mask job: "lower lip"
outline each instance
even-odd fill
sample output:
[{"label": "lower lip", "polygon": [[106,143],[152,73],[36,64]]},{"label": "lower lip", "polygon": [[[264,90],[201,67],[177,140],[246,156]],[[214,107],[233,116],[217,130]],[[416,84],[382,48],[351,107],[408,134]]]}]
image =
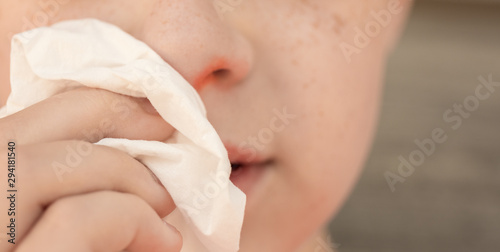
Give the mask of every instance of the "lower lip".
[{"label": "lower lip", "polygon": [[259,180],[261,179],[264,173],[269,167],[270,164],[255,164],[239,168],[239,169],[232,172],[230,176],[230,179],[233,183],[236,186],[245,193],[248,197],[254,189]]}]

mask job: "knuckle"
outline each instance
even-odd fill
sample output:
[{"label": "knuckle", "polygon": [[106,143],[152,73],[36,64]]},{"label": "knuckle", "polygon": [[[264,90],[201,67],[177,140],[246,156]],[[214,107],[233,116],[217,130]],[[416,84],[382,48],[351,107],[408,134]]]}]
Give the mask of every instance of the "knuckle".
[{"label": "knuckle", "polygon": [[44,215],[48,222],[58,226],[62,228],[66,225],[72,226],[72,224],[80,218],[84,212],[85,206],[81,201],[71,197],[65,197],[57,200],[49,206],[46,210]]},{"label": "knuckle", "polygon": [[107,90],[101,89],[97,89],[92,89],[86,90],[86,91],[84,95],[91,100],[93,100],[100,103],[100,104],[110,106],[114,102],[131,103],[135,103],[132,98],[127,96],[112,92]]},{"label": "knuckle", "polygon": [[120,194],[120,198],[118,199],[119,203],[117,204],[119,204],[126,208],[130,211],[130,214],[139,216],[145,214],[150,214],[157,215],[155,210],[142,198],[141,197],[134,194],[128,193],[118,193]]},{"label": "knuckle", "polygon": [[113,93],[109,91],[101,89],[84,87],[85,88],[79,88],[75,90],[69,91],[65,94],[60,94],[65,96],[67,99],[71,99],[79,102],[84,112],[94,114],[103,113],[102,108],[107,106],[108,101],[109,97],[113,95]]},{"label": "knuckle", "polygon": [[142,210],[149,205],[140,197],[134,194],[115,191],[104,190],[102,191],[94,192],[92,197],[94,198],[96,202],[105,202],[108,204],[115,206],[121,206],[130,209],[138,209]]},{"label": "knuckle", "polygon": [[135,206],[138,208],[142,209],[149,208],[148,205],[145,200],[144,200],[140,197],[134,194],[128,193],[121,193],[122,200],[124,200],[124,202],[127,202],[127,205]]}]

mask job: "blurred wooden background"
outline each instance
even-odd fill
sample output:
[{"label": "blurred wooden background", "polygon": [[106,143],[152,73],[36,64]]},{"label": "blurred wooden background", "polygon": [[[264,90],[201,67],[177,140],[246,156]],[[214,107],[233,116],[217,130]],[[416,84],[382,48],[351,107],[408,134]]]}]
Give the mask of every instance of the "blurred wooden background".
[{"label": "blurred wooden background", "polygon": [[[500,0],[455,0],[429,1],[417,0],[406,31],[399,46],[390,59],[387,75],[384,102],[378,134],[364,172],[352,195],[331,226],[333,237],[336,243],[340,244],[339,252],[378,251],[402,251],[406,252],[439,251],[467,252],[500,251],[500,87],[487,99],[480,102],[479,108],[470,115],[457,130],[452,130],[449,123],[444,122],[443,113],[452,107],[454,103],[462,104],[465,98],[475,94],[475,88],[479,85],[478,76],[492,74],[495,81],[500,82]],[[384,177],[384,171],[396,171],[399,164],[398,155],[406,157],[417,148],[413,140],[431,137],[432,130],[438,127],[443,128],[449,138],[446,142],[437,146],[436,151],[403,183],[396,184],[396,192],[391,192]]]}]

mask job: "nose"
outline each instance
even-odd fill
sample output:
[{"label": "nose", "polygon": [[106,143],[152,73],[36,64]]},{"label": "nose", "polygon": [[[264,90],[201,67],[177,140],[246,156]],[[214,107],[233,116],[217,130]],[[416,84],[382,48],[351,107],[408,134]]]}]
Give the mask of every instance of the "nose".
[{"label": "nose", "polygon": [[250,43],[244,36],[220,19],[211,1],[201,0],[157,0],[151,7],[149,15],[145,15],[141,27],[134,35],[147,44],[199,91],[207,85],[217,85],[223,87],[229,87],[238,83],[246,77],[252,67],[252,51]]}]

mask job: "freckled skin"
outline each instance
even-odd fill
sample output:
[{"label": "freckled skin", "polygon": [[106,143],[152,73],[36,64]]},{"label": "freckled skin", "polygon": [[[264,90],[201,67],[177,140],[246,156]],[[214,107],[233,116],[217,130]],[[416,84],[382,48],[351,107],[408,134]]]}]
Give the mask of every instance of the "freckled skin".
[{"label": "freckled skin", "polygon": [[[316,0],[267,0],[245,1],[220,18],[211,1],[193,0],[146,0],[142,1],[124,0],[69,0],[50,21],[94,17],[114,24],[146,43],[184,76],[192,84],[206,80],[199,92],[207,108],[209,119],[223,140],[239,144],[251,136],[257,136],[260,130],[269,126],[270,121],[275,115],[272,109],[285,110],[297,116],[262,149],[261,154],[275,158],[277,165],[267,172],[248,202],[242,234],[241,251],[293,251],[309,239],[338,211],[354,184],[368,152],[376,122],[385,60],[391,46],[397,38],[410,3],[402,0],[405,12],[393,17],[393,22],[348,64],[338,44],[343,41],[353,44],[355,26],[362,27],[371,20],[370,11],[386,8],[388,1]],[[0,16],[0,103],[4,103],[8,93],[9,43],[4,34],[22,32],[23,16],[31,18],[39,8],[36,0],[27,0],[22,3],[0,2],[0,10],[10,9]],[[222,59],[228,60],[218,68],[205,72],[208,66]],[[220,69],[227,73],[216,78],[209,76]],[[303,251],[314,251],[314,245]]]}]

